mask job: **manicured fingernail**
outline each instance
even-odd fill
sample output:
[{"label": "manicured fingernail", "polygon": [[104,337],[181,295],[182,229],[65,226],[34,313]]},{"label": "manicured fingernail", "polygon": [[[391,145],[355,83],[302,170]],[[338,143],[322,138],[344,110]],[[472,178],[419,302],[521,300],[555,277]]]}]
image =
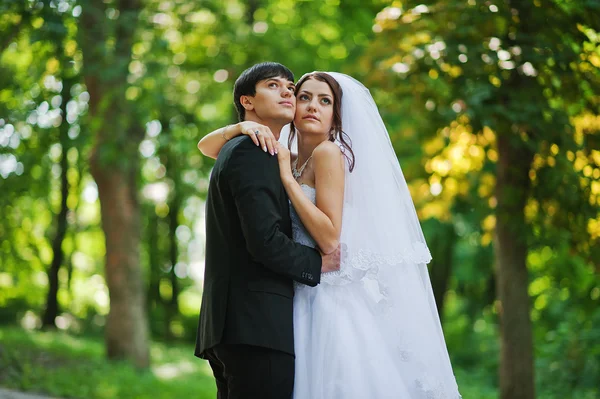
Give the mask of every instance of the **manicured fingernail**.
[{"label": "manicured fingernail", "polygon": [[262,146],[264,147],[262,148],[264,152],[267,152],[267,147],[266,146]]},{"label": "manicured fingernail", "polygon": [[271,155],[274,155],[275,153],[272,149],[270,152]]}]

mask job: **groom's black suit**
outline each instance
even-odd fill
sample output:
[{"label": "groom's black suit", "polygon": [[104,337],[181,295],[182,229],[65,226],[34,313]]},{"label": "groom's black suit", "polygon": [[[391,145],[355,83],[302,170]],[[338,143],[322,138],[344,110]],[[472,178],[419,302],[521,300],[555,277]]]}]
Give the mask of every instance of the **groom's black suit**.
[{"label": "groom's black suit", "polygon": [[[273,372],[286,372],[293,385],[293,280],[312,286],[320,282],[321,257],[317,250],[292,242],[288,198],[280,179],[277,159],[261,150],[245,135],[231,140],[221,149],[211,175],[206,206],[206,250],[204,286],[195,354],[210,360],[217,380],[220,397],[249,397],[250,392],[243,392],[223,394],[228,382],[219,378],[237,368],[256,368],[254,375],[247,375],[249,379],[263,378],[262,385],[274,379],[259,369],[263,367],[256,362],[244,366],[244,361],[255,356],[262,360],[271,356],[276,359],[282,356],[291,358],[291,369],[278,365],[276,360],[263,366]],[[260,397],[280,397],[271,390]]]}]

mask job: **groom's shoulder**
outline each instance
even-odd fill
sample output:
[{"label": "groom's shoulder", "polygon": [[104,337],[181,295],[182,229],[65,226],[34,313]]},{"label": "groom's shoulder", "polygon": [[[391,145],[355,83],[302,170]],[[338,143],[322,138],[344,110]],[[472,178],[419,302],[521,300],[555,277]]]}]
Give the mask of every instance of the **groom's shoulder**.
[{"label": "groom's shoulder", "polygon": [[231,167],[237,165],[250,163],[253,164],[261,163],[268,160],[268,158],[264,152],[257,146],[254,143],[247,135],[241,135],[243,136],[238,136],[228,141],[223,147],[217,160],[223,162],[225,168]]},{"label": "groom's shoulder", "polygon": [[234,151],[239,147],[243,145],[248,137],[244,135],[240,135],[233,138],[229,140],[224,144],[220,153],[230,153]]},{"label": "groom's shoulder", "polygon": [[217,158],[217,161],[225,162],[231,158],[237,156],[241,153],[245,152],[249,148],[248,143],[249,141],[251,144],[251,140],[246,136],[242,135],[233,138],[227,141],[223,146]]}]

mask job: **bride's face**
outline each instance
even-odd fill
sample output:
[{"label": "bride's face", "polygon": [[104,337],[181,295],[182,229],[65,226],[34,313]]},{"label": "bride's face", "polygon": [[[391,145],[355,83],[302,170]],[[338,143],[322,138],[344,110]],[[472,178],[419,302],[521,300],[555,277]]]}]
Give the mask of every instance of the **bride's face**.
[{"label": "bride's face", "polygon": [[296,111],[294,121],[295,126],[301,134],[318,134],[329,135],[332,125],[334,106],[334,97],[331,89],[327,83],[314,79],[309,79],[302,84],[296,95]]}]

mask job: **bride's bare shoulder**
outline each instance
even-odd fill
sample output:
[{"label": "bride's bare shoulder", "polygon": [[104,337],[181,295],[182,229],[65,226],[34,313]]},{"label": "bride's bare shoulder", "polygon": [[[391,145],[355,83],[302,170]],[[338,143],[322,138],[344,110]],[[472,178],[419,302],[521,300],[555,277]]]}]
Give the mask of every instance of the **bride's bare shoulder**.
[{"label": "bride's bare shoulder", "polygon": [[339,157],[341,154],[341,150],[338,145],[333,142],[329,141],[324,141],[317,146],[313,152],[313,156],[315,159],[320,158]]},{"label": "bride's bare shoulder", "polygon": [[335,171],[344,171],[344,160],[342,152],[338,145],[329,141],[325,141],[317,146],[313,152],[314,166],[315,174],[319,171],[326,173],[331,173]]},{"label": "bride's bare shoulder", "polygon": [[330,167],[336,163],[343,158],[342,151],[338,145],[331,141],[324,141],[316,147],[313,152],[313,156],[316,165],[323,165],[323,167]]}]

